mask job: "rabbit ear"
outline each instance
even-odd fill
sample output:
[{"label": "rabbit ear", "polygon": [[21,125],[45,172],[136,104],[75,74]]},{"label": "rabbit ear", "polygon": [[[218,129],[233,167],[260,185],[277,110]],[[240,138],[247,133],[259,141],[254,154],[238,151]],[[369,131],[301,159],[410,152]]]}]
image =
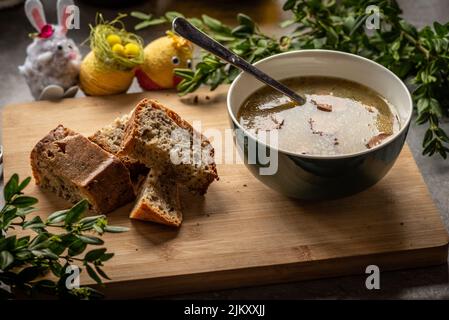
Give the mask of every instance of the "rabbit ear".
[{"label": "rabbit ear", "polygon": [[25,12],[27,17],[34,28],[39,32],[40,32],[43,27],[47,24],[46,21],[44,12],[42,4],[39,0],[27,0],[25,4]]},{"label": "rabbit ear", "polygon": [[70,6],[74,5],[73,0],[58,0],[57,3],[57,8],[58,24],[61,28],[61,32],[66,33],[67,31],[67,19],[70,15],[71,12],[66,9]]}]

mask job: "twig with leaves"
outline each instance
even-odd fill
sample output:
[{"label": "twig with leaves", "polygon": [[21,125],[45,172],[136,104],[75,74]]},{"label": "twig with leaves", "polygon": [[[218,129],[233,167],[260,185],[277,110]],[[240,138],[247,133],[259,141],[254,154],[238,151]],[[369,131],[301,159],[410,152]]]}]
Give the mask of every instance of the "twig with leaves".
[{"label": "twig with leaves", "polygon": [[[51,214],[44,220],[37,215],[28,220],[28,215],[37,210],[32,206],[39,202],[36,198],[24,195],[23,191],[30,181],[30,177],[20,182],[18,175],[14,174],[6,184],[4,190],[4,196],[5,204],[0,212],[0,281],[3,285],[0,289],[0,298],[13,298],[18,294],[24,294],[30,296],[40,293],[55,295],[65,298],[89,299],[102,297],[101,292],[89,287],[71,288],[66,285],[66,280],[72,273],[67,271],[76,266],[81,271],[85,269],[90,277],[98,284],[102,284],[102,279],[109,279],[103,268],[103,263],[111,259],[115,255],[104,248],[92,249],[82,255],[89,246],[100,246],[105,243],[99,236],[106,232],[117,233],[127,231],[124,227],[109,226],[104,215],[82,217],[88,208],[87,200],[82,200],[69,209],[55,212]],[[24,231],[29,230],[33,235],[11,235],[11,230]],[[56,280],[44,277],[51,274]],[[49,229],[61,230],[54,233]]]}]

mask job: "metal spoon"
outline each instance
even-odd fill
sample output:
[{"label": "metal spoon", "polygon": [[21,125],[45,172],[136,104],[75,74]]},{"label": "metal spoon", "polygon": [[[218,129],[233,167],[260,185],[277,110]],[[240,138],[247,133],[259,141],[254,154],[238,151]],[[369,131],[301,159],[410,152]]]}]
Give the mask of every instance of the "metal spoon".
[{"label": "metal spoon", "polygon": [[272,78],[223,46],[219,43],[211,38],[191,24],[185,19],[181,17],[177,17],[173,21],[172,25],[174,30],[181,36],[222,59],[240,69],[250,74],[262,82],[268,85],[287,96],[295,102],[301,105],[305,104],[306,99],[281,83]]}]

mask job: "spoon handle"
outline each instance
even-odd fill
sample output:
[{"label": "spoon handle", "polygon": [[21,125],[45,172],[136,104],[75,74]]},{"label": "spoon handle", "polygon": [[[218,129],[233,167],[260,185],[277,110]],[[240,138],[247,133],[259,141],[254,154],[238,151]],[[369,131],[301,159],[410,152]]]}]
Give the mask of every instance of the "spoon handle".
[{"label": "spoon handle", "polygon": [[173,29],[181,36],[202,48],[206,50],[238,68],[252,75],[259,80],[284,94],[301,105],[302,105],[306,102],[304,98],[287,87],[269,76],[223,46],[198,29],[182,17],[176,17],[173,22]]}]

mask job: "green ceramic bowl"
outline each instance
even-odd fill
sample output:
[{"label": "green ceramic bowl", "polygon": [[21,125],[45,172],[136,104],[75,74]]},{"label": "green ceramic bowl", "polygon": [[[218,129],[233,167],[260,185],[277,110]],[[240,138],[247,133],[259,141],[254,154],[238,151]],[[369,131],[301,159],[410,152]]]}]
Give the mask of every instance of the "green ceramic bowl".
[{"label": "green ceramic bowl", "polygon": [[[395,106],[402,128],[391,138],[378,146],[357,153],[327,156],[318,156],[297,154],[273,147],[248,133],[237,121],[238,110],[244,101],[263,84],[249,75],[242,73],[234,80],[229,90],[227,98],[228,113],[233,130],[237,147],[243,156],[247,167],[255,177],[274,190],[291,197],[302,199],[323,199],[336,198],[357,193],[370,187],[383,178],[393,165],[403,147],[413,111],[412,99],[406,86],[396,75],[384,67],[372,61],[359,56],[341,52],[326,50],[303,50],[278,54],[257,62],[256,66],[276,79],[282,79],[299,76],[328,76],[342,78],[360,83],[376,91]],[[270,162],[263,156],[264,150],[269,154]]]}]

